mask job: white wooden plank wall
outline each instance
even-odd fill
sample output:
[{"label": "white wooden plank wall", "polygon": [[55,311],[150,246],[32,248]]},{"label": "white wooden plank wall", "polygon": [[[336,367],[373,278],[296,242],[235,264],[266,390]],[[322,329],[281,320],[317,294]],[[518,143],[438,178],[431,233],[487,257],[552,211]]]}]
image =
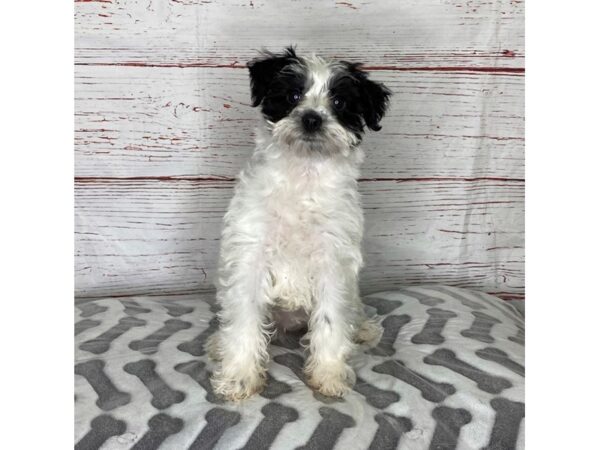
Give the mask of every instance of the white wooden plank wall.
[{"label": "white wooden plank wall", "polygon": [[524,4],[520,1],[448,0],[304,1],[80,0],[75,2],[75,102],[76,294],[81,296],[174,293],[213,289],[220,223],[232,191],[235,176],[251,152],[257,112],[249,106],[248,79],[244,64],[262,46],[276,51],[289,44],[298,44],[298,52],[313,51],[323,55],[365,62],[375,79],[385,82],[395,94],[381,132],[368,134],[364,143],[367,155],[360,184],[366,213],[365,266],[361,287],[365,293],[405,284],[442,283],[481,289],[510,299],[524,296]]}]

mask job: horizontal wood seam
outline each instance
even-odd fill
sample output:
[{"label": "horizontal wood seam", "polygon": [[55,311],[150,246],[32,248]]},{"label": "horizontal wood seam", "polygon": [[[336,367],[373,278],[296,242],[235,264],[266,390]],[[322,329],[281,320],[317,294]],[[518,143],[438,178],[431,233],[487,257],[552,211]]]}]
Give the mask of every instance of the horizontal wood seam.
[{"label": "horizontal wood seam", "polygon": [[[433,66],[429,67],[410,67],[388,66],[372,66],[364,65],[363,69],[369,71],[394,71],[417,72],[469,72],[497,74],[508,74],[523,75],[525,72],[525,68],[517,67],[481,67],[443,66],[437,67]],[[136,62],[118,62],[104,63],[100,62],[92,63],[76,62],[75,66],[106,66],[156,68],[218,68],[241,69],[246,69],[246,65],[236,63],[226,64],[188,63],[158,63]]]},{"label": "horizontal wood seam", "polygon": [[[183,181],[192,182],[234,182],[237,178],[227,177],[189,177],[167,176],[134,176],[132,177],[74,177],[75,183],[99,183],[110,182],[133,181],[148,181],[179,182]],[[520,178],[492,177],[409,177],[403,178],[379,177],[377,178],[359,178],[358,182],[427,182],[450,181],[475,182],[480,181],[495,181],[519,183],[524,183],[526,179]]]},{"label": "horizontal wood seam", "polygon": [[[215,294],[215,289],[201,289],[199,290],[185,290],[173,292],[163,292],[135,293],[122,293],[103,295],[89,295],[83,294],[75,296],[75,299],[90,301],[108,298],[124,298],[144,296],[145,297],[172,297],[194,295],[206,295]],[[512,292],[486,292],[487,294],[495,296],[504,300],[525,300],[525,295],[523,294]]]}]

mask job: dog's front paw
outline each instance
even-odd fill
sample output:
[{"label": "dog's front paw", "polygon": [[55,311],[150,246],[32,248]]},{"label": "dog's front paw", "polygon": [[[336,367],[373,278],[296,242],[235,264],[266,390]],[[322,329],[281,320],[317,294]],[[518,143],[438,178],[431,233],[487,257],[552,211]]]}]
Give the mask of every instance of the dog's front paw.
[{"label": "dog's front paw", "polygon": [[224,376],[222,373],[218,372],[210,378],[214,393],[222,396],[226,399],[232,401],[240,401],[262,391],[266,382],[266,377],[257,372],[258,373],[247,373],[237,377]]},{"label": "dog's front paw", "polygon": [[329,397],[343,397],[351,390],[355,380],[355,376],[354,372],[349,366],[344,363],[336,363],[331,365],[322,365],[313,369],[306,373],[307,377],[307,384],[320,393]]}]

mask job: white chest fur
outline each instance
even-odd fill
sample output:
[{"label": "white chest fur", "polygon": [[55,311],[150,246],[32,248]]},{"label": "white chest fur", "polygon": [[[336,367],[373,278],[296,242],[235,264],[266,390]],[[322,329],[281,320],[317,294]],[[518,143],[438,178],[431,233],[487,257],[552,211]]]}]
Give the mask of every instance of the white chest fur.
[{"label": "white chest fur", "polygon": [[313,279],[325,265],[345,264],[352,273],[357,273],[362,263],[360,251],[363,224],[356,179],[358,175],[358,165],[362,159],[362,151],[357,149],[349,156],[322,159],[285,156],[281,158],[271,146],[268,154],[258,151],[247,169],[243,171],[227,216],[223,237],[222,249],[229,248],[225,253],[231,254],[236,242],[254,245],[260,254],[259,258],[269,276],[267,291],[271,301],[283,309],[294,310],[302,308],[309,312],[312,308],[314,293]]}]

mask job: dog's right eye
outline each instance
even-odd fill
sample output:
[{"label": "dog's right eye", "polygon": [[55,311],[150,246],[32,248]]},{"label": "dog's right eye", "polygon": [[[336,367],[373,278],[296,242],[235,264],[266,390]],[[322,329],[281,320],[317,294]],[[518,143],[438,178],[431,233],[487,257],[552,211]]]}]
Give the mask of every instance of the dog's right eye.
[{"label": "dog's right eye", "polygon": [[300,92],[294,91],[295,92],[291,92],[288,96],[288,101],[292,104],[297,104],[300,100],[302,96]]}]

